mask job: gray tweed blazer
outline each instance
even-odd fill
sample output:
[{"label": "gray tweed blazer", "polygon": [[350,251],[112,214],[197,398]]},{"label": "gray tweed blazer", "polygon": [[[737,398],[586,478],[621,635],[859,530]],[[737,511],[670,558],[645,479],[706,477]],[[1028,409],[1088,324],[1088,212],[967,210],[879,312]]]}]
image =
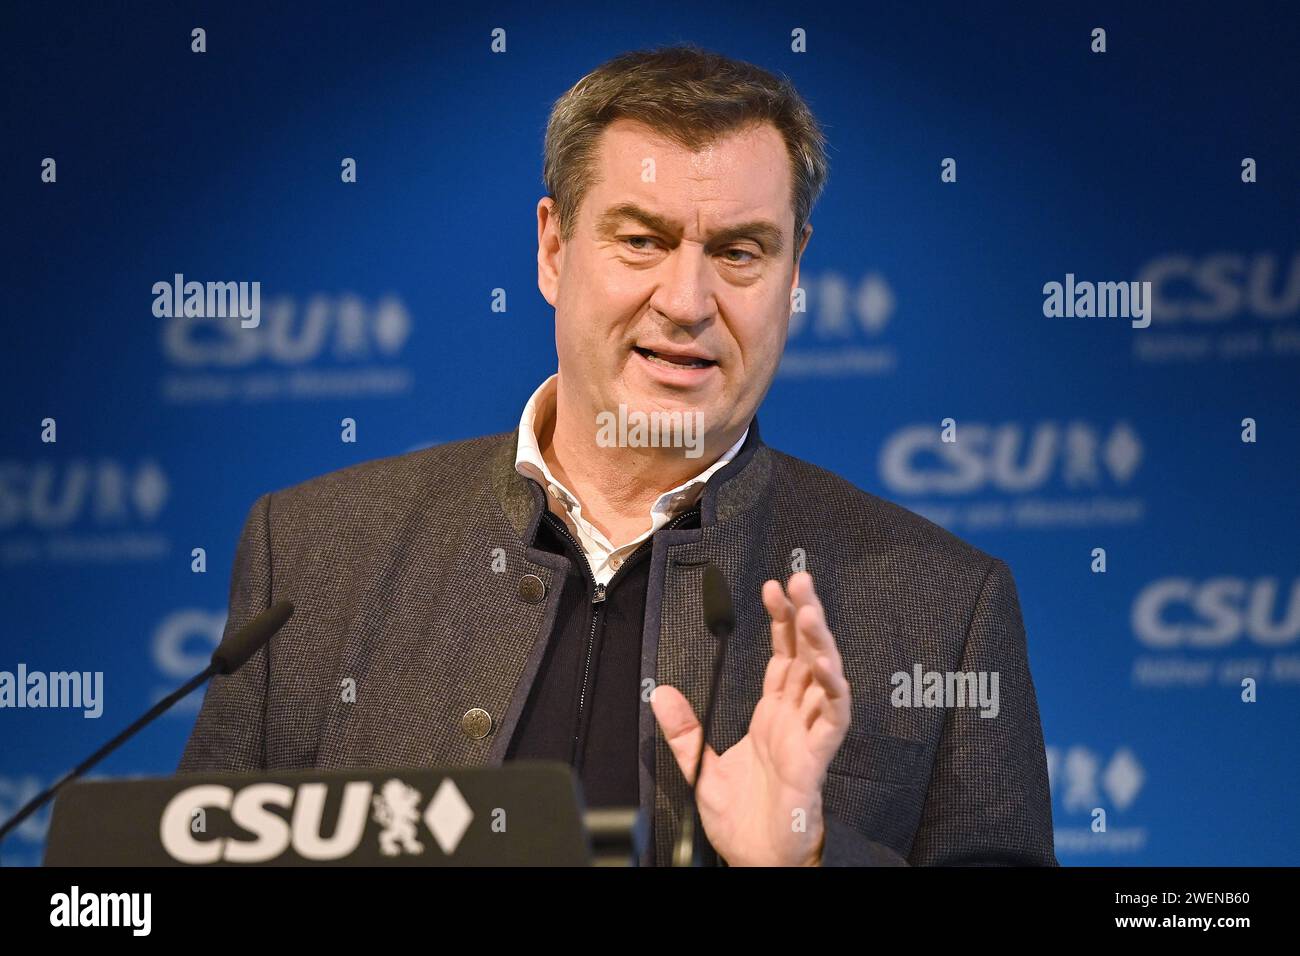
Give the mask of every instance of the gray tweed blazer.
[{"label": "gray tweed blazer", "polygon": [[[827,864],[900,865],[991,864],[1056,865],[1044,745],[1015,584],[1007,566],[917,515],[763,443],[755,419],[744,448],[705,487],[700,528],[662,531],[654,536],[643,640],[642,677],[678,687],[702,714],[714,653],[699,599],[703,566],[715,562],[731,584],[737,612],[710,742],[720,753],[742,738],[759,697],[771,645],[759,588],[767,578],[787,580],[797,548],[813,576],[852,688],[852,726],[823,784]],[[180,764],[180,772],[501,764],[549,639],[568,560],[529,547],[546,504],[543,489],[514,470],[517,431],[465,440],[346,468],[258,498],[243,525],[232,574],[227,634],[276,601],[292,599],[297,612],[281,632],[234,676],[213,680]],[[654,840],[642,863],[667,864],[688,790],[646,702],[640,721],[641,806],[653,814]],[[975,706],[894,706],[891,674],[921,671],[998,673],[999,713],[985,718]],[[347,677],[356,681],[356,702],[345,702],[339,688]]]}]

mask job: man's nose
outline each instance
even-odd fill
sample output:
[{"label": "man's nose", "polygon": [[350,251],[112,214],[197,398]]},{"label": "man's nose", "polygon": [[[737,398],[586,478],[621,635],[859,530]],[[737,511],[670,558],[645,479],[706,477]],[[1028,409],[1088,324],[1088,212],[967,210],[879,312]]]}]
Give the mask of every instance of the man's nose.
[{"label": "man's nose", "polygon": [[661,265],[658,276],[659,284],[649,305],[675,324],[684,327],[697,325],[713,317],[716,312],[713,283],[716,277],[708,255],[700,244],[683,241],[676,247]]}]

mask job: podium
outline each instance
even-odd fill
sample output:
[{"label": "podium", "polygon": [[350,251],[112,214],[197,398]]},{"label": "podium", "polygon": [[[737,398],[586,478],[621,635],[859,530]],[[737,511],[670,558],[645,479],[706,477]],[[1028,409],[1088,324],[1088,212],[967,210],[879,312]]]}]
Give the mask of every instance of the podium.
[{"label": "podium", "polygon": [[53,808],[44,862],[46,866],[552,866],[633,865],[645,838],[645,828],[635,808],[583,811],[579,789],[570,767],[562,763],[521,761],[494,768],[376,769],[179,775],[170,777],[80,781],[60,791]]}]

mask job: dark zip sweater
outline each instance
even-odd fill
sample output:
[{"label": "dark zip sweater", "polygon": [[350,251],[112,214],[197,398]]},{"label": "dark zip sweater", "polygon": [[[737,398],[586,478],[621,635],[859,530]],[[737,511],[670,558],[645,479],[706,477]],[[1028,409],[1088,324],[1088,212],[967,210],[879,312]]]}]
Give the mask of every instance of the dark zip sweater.
[{"label": "dark zip sweater", "polygon": [[[507,750],[506,759],[546,759],[564,761],[576,769],[587,807],[636,807],[639,803],[638,745],[640,709],[645,706],[640,685],[641,647],[653,535],[632,553],[605,586],[596,585],[585,555],[561,519],[548,511],[539,522],[535,547],[566,556],[570,562],[552,632],[526,704]],[[661,530],[699,526],[700,511],[697,505],[668,522]]]}]

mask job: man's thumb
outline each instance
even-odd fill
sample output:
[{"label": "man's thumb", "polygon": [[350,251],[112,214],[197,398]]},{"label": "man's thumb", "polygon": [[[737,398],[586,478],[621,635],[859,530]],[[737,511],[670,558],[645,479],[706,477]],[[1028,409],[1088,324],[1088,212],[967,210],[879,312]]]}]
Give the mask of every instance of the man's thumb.
[{"label": "man's thumb", "polygon": [[693,781],[695,763],[697,758],[702,728],[689,702],[676,688],[668,685],[658,685],[651,694],[651,707],[683,774],[688,781]]}]

